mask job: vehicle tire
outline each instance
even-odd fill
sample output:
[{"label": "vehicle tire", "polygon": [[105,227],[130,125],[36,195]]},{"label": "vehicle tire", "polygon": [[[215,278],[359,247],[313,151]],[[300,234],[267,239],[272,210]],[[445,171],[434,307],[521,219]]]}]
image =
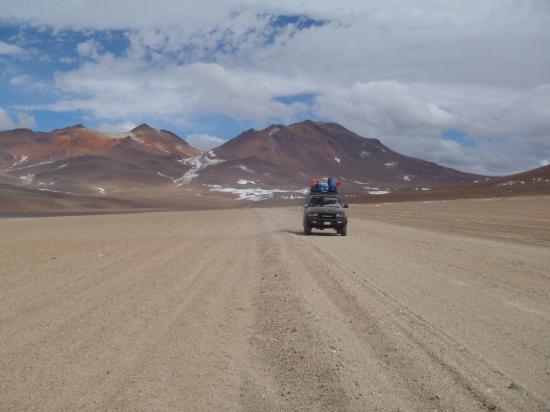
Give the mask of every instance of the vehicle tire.
[{"label": "vehicle tire", "polygon": [[304,225],[304,235],[311,235],[311,228],[306,222]]},{"label": "vehicle tire", "polygon": [[343,226],[342,226],[340,230],[340,235],[343,236],[347,236],[347,224]]}]

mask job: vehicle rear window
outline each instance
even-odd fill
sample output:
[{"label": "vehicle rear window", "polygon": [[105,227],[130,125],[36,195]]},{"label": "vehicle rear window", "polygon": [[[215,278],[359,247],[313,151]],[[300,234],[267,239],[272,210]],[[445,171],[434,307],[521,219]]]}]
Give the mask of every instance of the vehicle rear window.
[{"label": "vehicle rear window", "polygon": [[340,199],[336,197],[324,196],[315,196],[310,199],[308,206],[330,206],[332,205],[337,206],[341,206],[341,204]]}]

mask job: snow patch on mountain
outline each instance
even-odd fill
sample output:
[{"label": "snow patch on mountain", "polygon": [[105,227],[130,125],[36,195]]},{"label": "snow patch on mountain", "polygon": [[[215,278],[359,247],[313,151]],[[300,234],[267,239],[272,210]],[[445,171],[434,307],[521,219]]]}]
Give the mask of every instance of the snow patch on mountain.
[{"label": "snow patch on mountain", "polygon": [[157,172],[158,173],[156,174],[160,176],[166,178],[173,181],[177,179],[174,179],[174,178],[160,172],[161,171]]},{"label": "snow patch on mountain", "polygon": [[294,199],[301,194],[307,193],[308,189],[291,190],[279,189],[246,188],[241,188],[223,187],[220,185],[207,185],[210,191],[233,194],[238,196],[237,200],[248,200],[256,202],[270,199],[279,194],[285,194],[280,196],[282,199],[284,195],[288,199],[292,197]]},{"label": "snow patch on mountain", "polygon": [[17,159],[17,157],[15,157],[15,162],[10,166],[10,170],[12,168],[14,168],[22,164],[27,162],[29,159],[28,155],[22,155],[20,159]]},{"label": "snow patch on mountain", "polygon": [[244,165],[240,164],[236,166],[235,167],[240,169],[246,172],[251,173],[256,173],[253,170]]},{"label": "snow patch on mountain", "polygon": [[501,183],[494,185],[497,186],[510,186],[518,184],[524,184],[527,182],[523,181],[516,180],[512,180],[510,181]]},{"label": "snow patch on mountain", "polygon": [[50,192],[55,193],[59,193],[66,194],[74,196],[81,196],[80,194],[73,192],[61,191],[56,189],[40,187],[36,190]]},{"label": "snow patch on mountain", "polygon": [[132,134],[131,137],[131,139],[141,144],[149,146],[151,146],[145,142],[145,141],[141,139],[136,137]]},{"label": "snow patch on mountain", "polygon": [[368,157],[372,157],[372,154],[370,152],[366,151],[362,151],[360,154],[360,157],[363,158],[363,159]]},{"label": "snow patch on mountain", "polygon": [[180,186],[184,184],[188,184],[192,182],[192,180],[199,176],[199,171],[204,169],[212,165],[217,164],[224,162],[224,160],[213,158],[209,154],[197,156],[182,160],[181,163],[191,166],[189,170],[180,178],[174,180],[174,183]]},{"label": "snow patch on mountain", "polygon": [[31,184],[36,176],[35,174],[28,174],[20,176],[20,179],[24,181],[26,185],[27,184]]},{"label": "snow patch on mountain", "polygon": [[56,162],[54,161],[42,161],[42,162],[31,164],[26,165],[22,166],[18,166],[17,169],[18,170],[26,169],[35,167],[38,166],[51,164]]}]

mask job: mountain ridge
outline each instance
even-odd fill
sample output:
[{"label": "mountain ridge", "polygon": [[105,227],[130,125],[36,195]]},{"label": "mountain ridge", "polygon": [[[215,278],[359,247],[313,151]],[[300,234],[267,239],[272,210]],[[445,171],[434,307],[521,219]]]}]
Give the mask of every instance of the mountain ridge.
[{"label": "mountain ridge", "polygon": [[[307,121],[286,125],[274,124],[260,130],[249,129],[206,153],[195,149],[174,133],[163,129],[156,129],[144,123],[125,133],[112,134],[86,128],[79,124],[46,132],[35,132],[29,129],[16,129],[0,132],[0,184],[23,188],[21,193],[10,189],[9,196],[36,190],[37,195],[24,197],[36,199],[47,192],[73,196],[112,198],[131,204],[178,207],[183,204],[192,204],[199,207],[267,200],[287,202],[303,198],[308,180],[321,175],[336,175],[342,182],[342,194],[358,201],[373,199],[427,196],[430,192],[459,194],[465,191],[482,195],[483,191],[511,195],[516,192],[527,193],[530,186],[544,193],[550,179],[538,174],[524,178],[487,177],[463,172],[431,162],[403,155],[384,145],[379,139],[363,137],[339,124]],[[74,201],[67,204],[82,204]]]}]

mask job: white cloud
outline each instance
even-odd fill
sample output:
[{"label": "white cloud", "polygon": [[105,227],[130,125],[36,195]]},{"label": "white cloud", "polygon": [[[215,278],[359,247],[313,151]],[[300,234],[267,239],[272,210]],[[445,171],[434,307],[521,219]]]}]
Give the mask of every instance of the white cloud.
[{"label": "white cloud", "polygon": [[9,82],[10,85],[18,86],[26,84],[30,82],[31,81],[31,77],[25,74],[19,74],[21,75],[17,75],[11,78]]},{"label": "white cloud", "polygon": [[227,69],[215,63],[193,63],[188,65],[166,64],[158,66],[150,65],[147,60],[135,60],[131,58],[115,58],[110,55],[102,55],[97,62],[85,63],[75,70],[55,75],[55,82],[58,88],[65,93],[79,97],[60,101],[47,107],[53,110],[62,111],[84,110],[90,112],[98,118],[109,119],[149,116],[172,119],[177,117],[195,115],[206,112],[215,112],[242,119],[264,120],[278,118],[287,121],[294,119],[294,114],[306,108],[303,103],[285,104],[273,99],[277,96],[308,90],[308,82],[302,79],[287,79],[268,74]]},{"label": "white cloud", "polygon": [[433,127],[441,129],[450,128],[456,125],[457,121],[456,116],[431,101],[424,99],[404,84],[394,81],[374,81],[365,83],[357,82],[348,88],[340,87],[335,87],[328,89],[317,98],[317,109],[319,114],[324,117],[345,119],[354,123],[365,123],[372,127],[380,129],[399,130],[403,129]]},{"label": "white cloud", "polygon": [[43,81],[39,81],[28,75],[23,73],[10,77],[9,85],[14,86],[17,90],[34,91],[48,91],[48,84]]},{"label": "white cloud", "polygon": [[5,42],[0,40],[0,55],[19,55],[24,54],[25,50],[20,47],[16,45]]},{"label": "white cloud", "polygon": [[121,121],[123,122],[113,123],[102,122],[98,125],[97,130],[100,131],[110,133],[124,133],[128,132],[138,126],[136,124],[129,121]]},{"label": "white cloud", "polygon": [[[36,25],[48,25],[61,32],[63,28],[86,29],[125,29],[130,46],[116,57],[93,35],[77,46],[79,67],[54,74],[56,93],[64,98],[42,108],[63,111],[80,110],[98,121],[117,126],[122,120],[145,118],[181,124],[213,112],[248,122],[295,121],[308,111],[322,118],[339,122],[362,134],[377,138],[405,153],[473,171],[495,172],[512,171],[537,165],[540,158],[550,158],[550,64],[550,3],[545,0],[465,0],[412,2],[408,0],[332,1],[299,2],[288,0],[268,3],[257,0],[206,0],[201,2],[162,0],[153,3],[101,0],[92,3],[48,0],[28,6],[22,0],[3,0],[5,18]],[[270,25],[275,15],[299,15],[324,20],[329,23],[304,30]],[[443,131],[452,127],[475,137],[477,146],[466,146],[440,138]],[[286,105],[275,99],[280,96],[313,92],[317,96],[313,108],[301,103]]]},{"label": "white cloud", "polygon": [[200,150],[205,151],[209,150],[222,144],[226,141],[221,138],[207,134],[189,134],[186,140],[191,146]]},{"label": "white cloud", "polygon": [[13,119],[4,109],[0,108],[0,130],[8,130],[18,128],[29,128],[31,129],[36,128],[36,122],[34,117],[24,112],[19,112],[15,113],[16,119]]},{"label": "white cloud", "polygon": [[99,56],[98,48],[98,44],[96,41],[92,40],[88,40],[77,45],[77,50],[78,54],[82,57],[89,58],[93,60],[96,60]]},{"label": "white cloud", "polygon": [[76,62],[78,60],[74,57],[65,56],[60,58],[59,57],[59,62],[60,62],[64,64],[72,64]]}]

